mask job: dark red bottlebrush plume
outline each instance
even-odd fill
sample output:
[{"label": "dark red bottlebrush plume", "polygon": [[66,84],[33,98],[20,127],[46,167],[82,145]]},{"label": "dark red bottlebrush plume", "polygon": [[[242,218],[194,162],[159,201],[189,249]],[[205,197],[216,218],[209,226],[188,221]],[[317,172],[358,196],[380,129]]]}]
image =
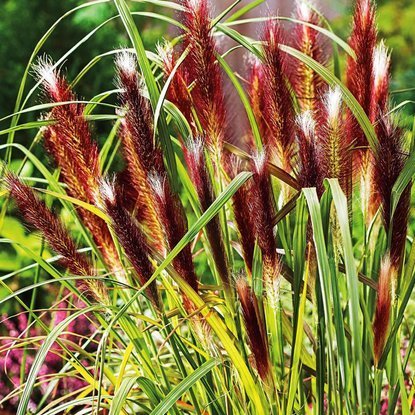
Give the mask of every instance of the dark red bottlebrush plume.
[{"label": "dark red bottlebrush plume", "polygon": [[225,104],[221,70],[216,58],[217,48],[212,29],[208,0],[180,0],[184,9],[181,14],[181,20],[188,30],[184,32],[183,46],[190,51],[183,64],[183,68],[187,73],[188,82],[194,83],[191,93],[193,102],[201,125],[207,137],[207,144],[215,156],[213,160],[221,160],[223,141],[227,141]]},{"label": "dark red bottlebrush plume", "polygon": [[[208,208],[215,200],[212,185],[206,166],[204,150],[204,143],[202,139],[198,138],[184,149],[185,160],[188,167],[191,179],[195,187],[201,207],[204,213]],[[228,262],[225,250],[219,217],[216,214],[206,226],[206,231],[209,243],[211,248],[213,260],[215,264],[218,273],[226,290],[230,288],[230,278]]]},{"label": "dark red bottlebrush plume", "polygon": [[144,85],[137,70],[136,58],[134,54],[128,51],[123,51],[117,55],[115,62],[117,73],[117,83],[121,90],[119,94],[119,99],[121,104],[125,110],[124,117],[126,126],[134,141],[135,151],[143,167],[146,172],[156,172],[161,173],[164,169],[162,154],[153,139],[153,129],[152,120],[153,116],[150,101],[143,96],[143,91]]},{"label": "dark red bottlebrush plume", "polygon": [[391,236],[390,255],[392,265],[398,269],[404,251],[409,213],[410,199],[410,186],[408,186],[402,194],[392,220],[390,216],[391,212],[392,188],[403,169],[408,156],[404,151],[403,144],[403,131],[394,125],[389,115],[385,115],[379,119],[377,126],[378,144],[374,157],[373,180],[375,190],[381,203],[383,223],[387,232],[392,232]]},{"label": "dark red bottlebrush plume", "polygon": [[347,86],[364,109],[366,113],[369,113],[371,99],[371,95],[373,63],[373,56],[376,45],[377,32],[375,18],[375,7],[371,0],[357,0],[354,13],[352,31],[349,40],[349,44],[356,54],[356,60],[349,56],[347,63]]},{"label": "dark red bottlebrush plume", "polygon": [[319,122],[317,127],[318,145],[318,157],[319,189],[321,194],[323,191],[323,180],[326,178],[337,178],[342,188],[346,195],[350,195],[351,191],[349,184],[350,166],[350,151],[343,125],[344,116],[343,109],[342,94],[339,86],[333,89],[329,89],[323,98],[318,110],[318,114]]},{"label": "dark red bottlebrush plume", "polygon": [[389,95],[390,73],[390,55],[383,41],[381,41],[379,45],[376,46],[373,57],[372,78],[372,98],[369,117],[372,123],[376,123],[379,117],[386,113],[388,105]]},{"label": "dark red bottlebrush plume", "polygon": [[[290,80],[298,98],[299,105],[303,111],[308,110],[315,110],[317,99],[327,90],[327,85],[321,77],[308,66],[302,62],[293,58],[293,62],[290,66]],[[293,47],[312,58],[316,61],[323,65],[327,65],[327,54],[324,50],[323,37],[318,31],[308,26],[301,24],[295,24],[293,40]],[[322,19],[312,7],[312,3],[304,0],[297,0],[294,14],[294,18],[319,27]]]},{"label": "dark red bottlebrush plume", "polygon": [[280,259],[276,251],[277,248],[273,225],[275,214],[275,209],[269,174],[267,168],[267,156],[265,152],[261,152],[254,157],[253,162],[253,172],[251,197],[252,209],[251,207],[252,217],[252,221],[254,224],[256,237],[259,246],[262,252],[263,266],[263,276],[265,281],[273,286],[278,286],[280,270]]},{"label": "dark red bottlebrush plume", "polygon": [[132,179],[128,168],[124,167],[122,171],[118,172],[114,179],[114,188],[116,191],[117,197],[121,204],[130,212],[134,212],[134,218],[140,223],[144,223],[145,217],[144,211],[145,207],[137,204],[138,196],[137,191],[135,187],[131,185],[133,179]]},{"label": "dark red bottlebrush plume", "polygon": [[142,87],[138,72],[135,55],[125,50],[118,55],[115,62],[117,69],[117,83],[121,90],[119,97],[120,102],[124,109],[120,134],[123,145],[123,151],[127,164],[127,168],[131,182],[138,196],[136,204],[141,210],[141,217],[142,221],[148,229],[155,245],[160,250],[164,246],[162,230],[156,213],[154,197],[150,191],[148,177],[153,174],[163,174],[165,170],[161,150],[153,140],[152,112],[149,101],[142,95]]},{"label": "dark red bottlebrush plume", "polygon": [[[154,193],[156,204],[156,211],[163,228],[166,241],[170,250],[174,248],[186,233],[188,229],[187,225],[187,221],[183,207],[177,195],[172,192],[168,180],[166,176],[154,176],[151,179],[151,187]],[[173,265],[176,270],[197,293],[198,290],[198,282],[195,274],[190,245],[188,243],[173,260]]]},{"label": "dark red bottlebrush plume", "polygon": [[[297,179],[299,184],[302,188],[311,187],[315,187],[319,196],[324,192],[323,184],[320,178],[320,168],[318,158],[318,148],[316,127],[316,123],[313,118],[313,114],[311,110],[308,110],[297,116],[297,128],[298,156],[299,162]],[[315,250],[313,242],[313,230],[310,219],[308,220],[307,227],[307,240],[310,244],[310,255],[309,260],[311,259],[310,265],[314,270],[315,264]],[[312,272],[311,276],[315,276],[315,272]]]},{"label": "dark red bottlebrush plume", "polygon": [[[154,268],[149,259],[149,249],[146,237],[136,223],[131,215],[122,205],[119,200],[116,192],[112,183],[103,180],[100,187],[101,197],[103,208],[111,220],[111,223],[119,242],[139,279],[140,283],[143,285],[147,282],[154,272]],[[160,305],[159,297],[155,281],[153,281],[146,290],[147,295],[157,307]]]},{"label": "dark red bottlebrush plume", "polygon": [[71,103],[54,107],[46,117],[56,122],[52,125],[44,128],[43,133],[46,147],[61,169],[61,176],[67,185],[72,196],[80,198],[84,201],[91,201],[95,199],[99,178],[98,145],[92,138],[88,123],[83,116],[85,105],[73,102],[79,99],[70,88],[65,78],[55,69],[49,60],[40,60],[34,68],[36,74],[42,84],[46,98],[49,102],[57,104],[67,102]]},{"label": "dark red bottlebrush plume", "polygon": [[[264,66],[258,58],[252,55],[247,61],[248,65],[248,75],[247,79],[248,83],[248,93],[250,100],[251,107],[258,125],[261,136],[264,140],[267,136],[267,128],[264,120],[265,102],[264,75]],[[251,143],[252,150],[254,150],[254,145]]]},{"label": "dark red bottlebrush plume", "polygon": [[[193,107],[192,98],[189,89],[188,90],[189,85],[187,73],[184,68],[183,62],[177,69],[170,83],[167,94],[167,99],[173,103],[182,113],[192,128],[194,134],[197,134],[197,128],[193,120],[192,107]],[[177,54],[169,42],[165,42],[162,46],[160,44],[157,49],[159,55],[162,60],[165,81],[171,75],[177,62]]]},{"label": "dark red bottlebrush plume", "polygon": [[299,183],[302,188],[313,187],[317,187],[320,192],[319,172],[319,168],[317,156],[316,122],[313,118],[313,114],[311,110],[307,110],[297,117],[297,134],[296,134],[298,145],[299,166],[297,178]]},{"label": "dark red bottlebrush plume", "polygon": [[[357,0],[354,13],[352,32],[349,39],[349,44],[356,54],[356,59],[349,56],[347,62],[347,78],[346,83],[348,88],[360,104],[367,115],[369,116],[372,104],[372,96],[373,58],[376,45],[377,31],[375,21],[375,7],[370,0]],[[364,156],[367,152],[368,143],[366,138],[355,117],[351,113],[347,120],[347,127],[348,141],[358,149],[353,152],[354,163],[358,169],[364,164],[368,163]]]},{"label": "dark red bottlebrush plume", "polygon": [[249,273],[252,273],[253,260],[253,256],[255,244],[255,238],[254,227],[251,219],[252,219],[249,203],[249,194],[252,190],[251,183],[245,183],[234,195],[232,199],[233,210],[236,223],[240,238],[243,256],[245,262]]},{"label": "dark red bottlebrush plume", "polygon": [[381,357],[385,344],[389,325],[392,300],[392,285],[396,275],[396,271],[391,263],[390,258],[386,257],[382,262],[378,280],[378,285],[377,300],[374,321],[373,320],[374,343],[374,355],[375,365],[377,365]]},{"label": "dark red bottlebrush plume", "polygon": [[243,318],[244,318],[246,331],[249,343],[254,359],[256,369],[259,375],[264,382],[270,381],[271,377],[271,366],[270,362],[266,329],[265,324],[261,317],[258,306],[257,298],[248,285],[246,279],[241,276],[236,281],[236,287],[241,306]]},{"label": "dark red bottlebrush plume", "polygon": [[[232,198],[233,211],[241,245],[243,257],[249,273],[252,273],[254,247],[255,247],[255,228],[253,223],[251,210],[252,206],[250,196],[252,189],[252,181],[249,181],[239,188]],[[241,162],[236,156],[232,156],[229,160],[231,173],[231,177],[235,177],[241,171]]]},{"label": "dark red bottlebrush plume", "polygon": [[265,96],[265,105],[263,118],[267,128],[267,133],[264,140],[270,161],[281,167],[288,172],[292,170],[292,160],[295,150],[295,127],[294,114],[291,95],[288,87],[286,78],[287,68],[287,58],[279,48],[279,44],[284,43],[282,30],[278,22],[270,19],[266,24],[262,38],[264,42],[264,54],[263,67],[264,75],[263,90],[266,91]]},{"label": "dark red bottlebrush plume", "polygon": [[[374,124],[375,131],[378,136],[384,136],[382,122],[378,125],[378,120],[386,114],[388,109],[390,74],[390,55],[383,41],[375,48],[373,60],[372,99],[369,118]],[[369,196],[368,207],[369,218],[373,218],[381,203],[379,192],[371,191]],[[376,172],[373,166],[370,170],[371,177],[366,178],[369,187],[369,185],[374,188],[376,187],[375,183],[376,179],[375,176]],[[373,152],[370,157],[372,165],[375,164]]]},{"label": "dark red bottlebrush plume", "polygon": [[[56,122],[43,128],[44,145],[60,169],[62,180],[68,185],[68,195],[87,203],[96,205],[100,179],[99,152],[97,144],[92,138],[89,126],[84,116],[85,105],[73,102],[79,99],[70,88],[65,78],[55,69],[50,61],[46,59],[38,62],[34,69],[37,76],[41,82],[48,101],[55,104],[70,102],[70,104],[58,105],[49,112],[46,117]],[[90,231],[96,244],[101,250],[105,261],[112,271],[119,270],[120,266],[117,254],[109,231],[104,221],[85,209],[79,208],[78,211],[85,225]]]},{"label": "dark red bottlebrush plume", "polygon": [[[52,249],[61,256],[59,263],[73,274],[86,277],[95,275],[95,271],[88,259],[84,254],[79,252],[76,245],[65,227],[56,215],[46,206],[44,202],[37,197],[32,188],[24,184],[13,174],[7,173],[5,177],[5,182],[6,186],[17,205],[26,222],[37,230],[41,232]],[[81,286],[97,300],[101,302],[106,302],[106,289],[105,285],[97,280],[84,280]]]},{"label": "dark red bottlebrush plume", "polygon": [[[313,113],[310,109],[297,116],[297,127],[298,155],[299,163],[297,179],[302,188],[315,187],[320,196],[324,191],[323,184],[321,180],[320,167],[318,157],[318,139],[317,135],[316,122],[313,117]],[[309,252],[308,259],[311,277],[309,283],[313,286],[316,273],[316,254],[313,239],[313,232],[311,220],[309,219],[307,224],[306,235],[306,239],[309,244]]]}]

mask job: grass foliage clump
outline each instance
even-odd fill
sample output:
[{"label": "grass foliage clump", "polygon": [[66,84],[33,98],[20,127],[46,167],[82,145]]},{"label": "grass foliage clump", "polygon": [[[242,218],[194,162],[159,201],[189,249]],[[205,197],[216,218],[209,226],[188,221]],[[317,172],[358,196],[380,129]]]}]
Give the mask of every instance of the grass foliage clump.
[{"label": "grass foliage clump", "polygon": [[[297,0],[292,17],[273,16],[245,19],[244,15],[262,2],[256,0],[241,8],[238,1],[214,16],[208,0],[150,1],[154,12],[131,12],[126,0],[113,0],[114,19],[121,19],[132,46],[108,51],[88,63],[75,79],[67,79],[62,65],[86,39],[82,40],[56,62],[38,55],[45,41],[53,35],[54,25],[36,47],[23,78],[13,114],[2,119],[11,125],[1,131],[3,145],[1,221],[15,214],[42,237],[31,247],[11,238],[1,240],[31,258],[32,264],[0,278],[8,293],[1,303],[15,302],[21,313],[4,317],[0,343],[0,403],[12,413],[63,414],[296,414],[411,414],[415,412],[413,351],[415,339],[411,296],[415,283],[415,248],[410,217],[412,177],[414,173],[413,134],[396,115],[402,104],[390,100],[391,54],[376,32],[376,5],[370,0],[356,0],[349,39],[341,40],[312,2]],[[114,62],[114,83],[86,100],[76,94],[77,86],[100,59],[110,64]],[[169,22],[176,36],[146,51],[134,15]],[[242,34],[247,23],[257,23],[257,41]],[[19,143],[20,130],[37,131],[31,143]],[[28,108],[28,99],[39,89],[41,104]],[[20,122],[23,113],[36,113],[38,121]],[[19,283],[19,275],[30,270],[32,283]],[[92,8],[106,0],[99,0],[78,6]],[[27,92],[30,74],[37,84]],[[42,295],[49,301],[46,309],[40,307]],[[26,174],[29,165],[35,172]]]}]

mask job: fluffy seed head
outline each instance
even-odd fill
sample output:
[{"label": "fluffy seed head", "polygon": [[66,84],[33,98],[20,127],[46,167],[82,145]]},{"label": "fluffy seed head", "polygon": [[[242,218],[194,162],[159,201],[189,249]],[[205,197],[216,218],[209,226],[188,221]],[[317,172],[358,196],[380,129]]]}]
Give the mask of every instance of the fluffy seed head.
[{"label": "fluffy seed head", "polygon": [[313,117],[312,111],[308,110],[297,116],[297,124],[302,131],[306,137],[310,137],[314,135],[316,125],[315,121]]},{"label": "fluffy seed head", "polygon": [[[75,100],[76,96],[69,87],[69,85],[65,78],[50,57],[46,56],[38,58],[32,68],[34,77],[40,84],[43,90],[43,94],[49,102],[57,103],[62,102],[69,102]],[[56,107],[51,110],[51,112],[66,112],[71,105],[66,105],[62,107]],[[50,117],[48,118],[56,120],[56,117]],[[73,104],[73,107],[78,105],[81,106],[80,104]]]},{"label": "fluffy seed head", "polygon": [[312,4],[311,2],[303,0],[297,0],[296,3],[297,15],[299,19],[304,21],[308,21],[311,19],[312,15],[312,8],[310,7]]},{"label": "fluffy seed head", "polygon": [[[348,88],[360,104],[367,115],[369,116],[373,105],[373,57],[376,44],[377,30],[375,20],[375,8],[370,0],[357,0],[354,14],[352,31],[348,43],[356,54],[356,58],[348,57],[347,64],[347,76],[346,83]],[[354,175],[359,175],[364,168],[362,163],[368,146],[367,140],[359,123],[349,110],[346,122],[346,140],[360,150],[353,151],[354,165],[353,171]]]},{"label": "fluffy seed head", "polygon": [[183,33],[184,37],[183,46],[189,50],[189,54],[183,63],[183,70],[187,72],[187,81],[194,84],[191,93],[193,103],[206,136],[211,151],[221,158],[223,143],[228,133],[227,129],[225,102],[222,80],[222,74],[216,58],[217,49],[216,39],[213,35],[208,0],[193,1],[181,0],[185,10],[181,13],[182,22],[188,29]]},{"label": "fluffy seed head", "polygon": [[[272,308],[276,313],[280,306],[280,291],[281,279],[279,278],[274,277],[273,279],[268,278],[265,282],[265,290],[268,302],[269,302],[271,308]],[[280,267],[278,267],[274,272],[274,276],[278,276],[280,271]]]},{"label": "fluffy seed head", "polygon": [[17,176],[7,172],[5,179],[6,186],[12,197],[16,202],[19,209],[27,222],[36,229],[42,232],[52,249],[64,258],[60,261],[76,275],[92,275],[92,269],[85,257],[77,252],[76,246],[61,222],[45,204],[34,192],[30,187],[22,183]]},{"label": "fluffy seed head", "polygon": [[[142,285],[145,284],[154,272],[154,268],[149,259],[149,249],[146,238],[142,231],[127,210],[123,206],[117,195],[114,182],[106,181],[101,181],[101,197],[105,212],[110,217],[112,226],[121,246],[134,269]],[[160,305],[159,297],[155,282],[153,282],[148,288],[146,292],[156,306]]]},{"label": "fluffy seed head", "polygon": [[282,30],[280,26],[277,22],[272,19],[270,19],[266,24],[264,29],[264,33],[263,36],[267,43],[267,46],[270,50],[275,51],[278,46],[281,42],[282,38]]},{"label": "fluffy seed head", "polygon": [[176,71],[174,75],[170,80],[170,84],[167,93],[168,100],[177,106],[191,126],[194,134],[197,134],[197,127],[193,120],[192,106],[193,108],[190,92],[187,85],[190,83],[188,79],[189,74],[185,67],[186,65],[184,61],[178,68],[176,66],[178,57],[178,52],[175,50],[170,42],[166,41],[163,43],[157,45],[157,51],[163,65],[164,79],[167,80],[170,76],[175,68],[176,67]]},{"label": "fluffy seed head", "polygon": [[374,85],[376,89],[385,77],[389,76],[390,56],[389,52],[385,45],[384,41],[382,40],[379,45],[375,49],[373,59],[373,67]]},{"label": "fluffy seed head", "polygon": [[311,110],[307,110],[297,116],[297,135],[299,160],[298,173],[298,180],[302,188],[303,187],[318,187],[318,171],[319,171],[317,159],[316,142],[316,123]]},{"label": "fluffy seed head", "polygon": [[383,41],[381,41],[379,45],[377,45],[373,53],[373,71],[372,99],[369,117],[372,122],[376,123],[383,114],[387,112],[387,108],[389,99],[390,67],[390,54]]},{"label": "fluffy seed head", "polygon": [[114,189],[114,183],[110,181],[107,179],[102,179],[100,182],[100,193],[103,198],[109,203],[113,206],[116,202],[116,197]]},{"label": "fluffy seed head", "polygon": [[[315,110],[319,98],[326,89],[327,85],[319,75],[311,68],[302,62],[293,57],[286,57],[290,64],[287,67],[287,74],[294,90],[301,110]],[[294,25],[293,32],[290,36],[290,43],[293,47],[325,66],[328,61],[328,55],[325,45],[326,39],[316,29],[304,24],[298,23]],[[316,26],[321,26],[321,18],[314,8],[313,4],[306,0],[298,0],[293,15],[294,18]]]},{"label": "fluffy seed head", "polygon": [[342,94],[339,87],[330,88],[323,98],[322,103],[318,110],[318,116],[317,135],[318,139],[317,144],[318,168],[319,179],[318,180],[318,189],[320,194],[324,191],[323,180],[327,178],[337,178],[344,192],[349,195],[351,190],[349,181],[350,169],[350,148],[346,138],[342,123],[343,117],[342,98]]},{"label": "fluffy seed head", "polygon": [[359,11],[362,20],[365,21],[368,19],[371,12],[371,6],[372,8],[371,1],[372,0],[361,0],[360,3],[360,8],[358,8],[358,13]]},{"label": "fluffy seed head", "polygon": [[59,86],[59,79],[58,72],[51,58],[47,56],[42,56],[44,57],[39,57],[35,65],[33,65],[33,71],[37,79],[44,84],[45,88],[51,91],[57,91]]},{"label": "fluffy seed head", "polygon": [[261,317],[258,306],[257,298],[248,285],[245,278],[241,276],[239,276],[236,281],[236,288],[239,297],[249,343],[254,357],[255,366],[261,378],[264,382],[270,380],[270,366],[268,346],[266,332],[265,324]]},{"label": "fluffy seed head", "polygon": [[389,96],[390,70],[390,55],[383,41],[374,49],[373,64],[373,72],[372,99],[369,117],[372,122],[376,123],[381,116],[387,111]]},{"label": "fluffy seed head", "polygon": [[329,122],[332,124],[335,122],[339,121],[338,119],[340,115],[341,108],[342,102],[342,93],[340,87],[336,86],[334,89],[330,88],[324,98],[324,104],[326,108],[327,113]]},{"label": "fluffy seed head", "polygon": [[[185,159],[189,170],[191,179],[195,187],[201,207],[204,213],[214,201],[215,198],[210,177],[207,170],[204,151],[204,139],[200,137],[190,144],[184,150]],[[230,284],[230,280],[228,264],[222,233],[220,225],[219,217],[215,216],[206,226],[206,232],[211,247],[212,255],[216,268],[225,288],[229,290]]]},{"label": "fluffy seed head", "polygon": [[157,217],[153,191],[149,184],[150,175],[165,175],[165,169],[162,152],[157,142],[153,141],[153,114],[149,100],[145,98],[140,84],[142,80],[135,68],[136,57],[131,53],[125,50],[116,60],[117,68],[117,81],[122,92],[118,95],[120,103],[124,110],[124,121],[119,131],[130,184],[134,189],[137,195],[136,205],[139,210],[140,218],[151,234],[156,248],[162,251],[165,247],[163,234],[160,223]]},{"label": "fluffy seed head", "polygon": [[152,189],[159,199],[164,200],[166,188],[165,189],[166,181],[166,177],[163,177],[153,172],[153,173],[150,174],[148,178],[149,184]]},{"label": "fluffy seed head", "polygon": [[[192,177],[196,178],[197,172],[200,168],[205,168],[205,154],[204,156],[205,141],[202,136],[197,136],[193,140],[188,142],[184,149],[185,156],[186,162],[190,171],[191,171]],[[197,185],[196,183],[193,184]]]},{"label": "fluffy seed head", "polygon": [[403,169],[408,157],[404,150],[403,139],[403,131],[395,125],[389,114],[380,117],[376,127],[378,142],[374,157],[373,170],[373,186],[382,208],[382,217],[385,228],[387,232],[392,232],[390,251],[391,260],[393,265],[398,268],[403,255],[405,246],[410,202],[410,183],[402,194],[398,203],[393,219],[391,217],[392,190],[395,183]]},{"label": "fluffy seed head", "polygon": [[373,322],[374,340],[374,350],[375,366],[378,363],[383,351],[386,340],[390,317],[391,304],[392,304],[391,287],[395,274],[394,268],[391,263],[389,256],[383,259],[378,280],[378,290],[375,317]]},{"label": "fluffy seed head", "polygon": [[247,67],[250,68],[252,67],[257,68],[261,65],[261,60],[255,55],[251,53],[249,53],[244,55],[244,60]]},{"label": "fluffy seed head", "polygon": [[[153,174],[150,178],[150,183],[155,195],[155,203],[157,215],[162,226],[167,245],[171,250],[177,245],[180,240],[187,232],[187,219],[179,197],[171,190],[169,182],[166,175],[162,176]],[[196,292],[198,288],[197,278],[194,269],[190,245],[188,245],[173,259],[173,264],[176,270],[192,287]]]},{"label": "fluffy seed head", "polygon": [[207,171],[204,150],[205,141],[202,137],[198,137],[193,141],[188,143],[187,147],[184,148],[184,152],[186,163],[189,169],[190,175],[197,192],[203,210],[206,210],[214,200],[212,185]]},{"label": "fluffy seed head", "polygon": [[[46,148],[52,155],[58,165],[62,170],[63,179],[68,185],[71,195],[85,201],[92,202],[92,198],[97,185],[97,179],[99,175],[98,148],[97,144],[93,139],[87,122],[84,117],[84,104],[71,103],[54,107],[43,118],[55,120],[53,124],[45,127],[43,133]],[[38,75],[44,77],[44,91],[48,102],[58,103],[74,101],[78,99],[75,93],[70,89],[67,81],[54,67],[50,59],[44,58],[38,61],[35,71]]]},{"label": "fluffy seed head", "polygon": [[105,207],[106,206],[115,206],[117,201],[116,200],[115,184],[114,181],[107,178],[102,178],[100,181],[100,188],[99,186],[102,201]]},{"label": "fluffy seed head", "polygon": [[253,157],[253,164],[256,174],[261,175],[265,173],[266,167],[267,161],[268,161],[266,152],[264,151],[258,151]]},{"label": "fluffy seed head", "polygon": [[254,224],[256,238],[263,255],[263,269],[264,279],[272,280],[279,277],[279,258],[276,252],[277,247],[274,232],[274,228],[273,224],[275,215],[275,205],[271,189],[271,184],[267,168],[267,159],[265,151],[257,154],[253,157],[252,167],[254,174],[252,179],[253,181],[251,196],[252,210],[252,221]]},{"label": "fluffy seed head", "polygon": [[189,9],[194,12],[196,12],[202,5],[203,0],[188,0],[186,1],[187,5],[188,9]]},{"label": "fluffy seed head", "polygon": [[[52,156],[56,164],[61,170],[61,180],[67,184],[67,191],[69,195],[85,202],[93,204],[99,201],[99,182],[100,178],[99,151],[97,142],[93,139],[89,124],[84,115],[85,105],[77,102],[78,98],[74,91],[70,88],[68,81],[55,69],[50,59],[43,58],[39,61],[35,70],[39,76],[43,76],[44,94],[47,102],[66,104],[53,107],[45,117],[54,120],[54,123],[45,127],[42,132],[46,149]],[[103,257],[108,268],[112,270],[119,270],[121,266],[109,231],[105,223],[98,217],[86,209],[79,208],[79,213],[81,218],[90,232],[96,244],[102,251]]]},{"label": "fluffy seed head", "polygon": [[[251,54],[246,55],[245,61],[248,69],[248,92],[252,109],[255,117],[262,137],[266,137],[267,128],[264,122],[264,112],[265,104],[264,89],[263,85],[264,81],[264,65],[255,55]],[[250,146],[253,150],[255,146],[252,135],[250,138]]]},{"label": "fluffy seed head", "polygon": [[123,72],[126,75],[133,76],[137,73],[137,69],[136,60],[135,54],[128,50],[124,50],[119,53],[116,56],[115,60],[115,64],[119,71]]},{"label": "fluffy seed head", "polygon": [[157,53],[165,65],[168,65],[168,68],[164,68],[167,69],[169,73],[173,68],[172,69],[171,64],[173,61],[174,50],[172,45],[169,41],[165,40],[163,43],[159,42],[157,43],[156,48]]},{"label": "fluffy seed head", "polygon": [[[233,211],[235,223],[238,231],[242,251],[242,255],[244,259],[248,273],[251,274],[252,272],[253,254],[255,245],[255,235],[254,224],[252,218],[251,208],[252,204],[250,199],[252,184],[251,180],[241,186],[232,197]],[[242,161],[240,158],[235,155],[230,155],[228,162],[228,173],[230,178],[234,178],[238,174],[246,169],[247,163]]]},{"label": "fluffy seed head", "polygon": [[262,37],[264,44],[264,61],[263,68],[264,72],[262,88],[266,91],[264,98],[264,109],[263,118],[268,130],[265,135],[268,155],[271,161],[288,171],[292,169],[291,165],[294,152],[295,131],[294,118],[294,114],[291,95],[286,82],[287,69],[287,59],[285,54],[280,50],[279,45],[285,42],[282,29],[277,21],[273,20],[267,20]]}]

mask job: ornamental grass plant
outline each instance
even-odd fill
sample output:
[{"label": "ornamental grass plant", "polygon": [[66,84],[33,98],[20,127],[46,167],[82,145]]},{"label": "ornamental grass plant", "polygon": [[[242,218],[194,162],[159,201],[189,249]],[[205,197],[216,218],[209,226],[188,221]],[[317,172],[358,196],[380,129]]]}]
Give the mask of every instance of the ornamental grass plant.
[{"label": "ornamental grass plant", "polygon": [[[114,15],[54,62],[44,46],[61,20],[47,30],[30,58],[20,86],[14,113],[3,117],[2,143],[1,222],[16,215],[37,236],[37,244],[27,245],[12,236],[0,242],[31,257],[31,264],[0,277],[5,293],[0,304],[14,303],[20,311],[15,315],[3,315],[0,342],[0,405],[11,414],[140,414],[253,414],[415,414],[414,313],[415,249],[411,194],[415,165],[412,124],[398,115],[404,104],[390,91],[392,54],[376,29],[376,4],[370,0],[356,0],[348,39],[339,38],[313,2],[297,0],[290,17],[271,11],[264,16],[246,18],[263,1],[253,1],[241,7],[240,0],[220,11],[206,0],[146,0],[153,12],[132,11],[127,0],[112,0]],[[130,43],[95,56],[73,79],[64,70],[81,44],[93,41],[93,33],[113,19],[120,19]],[[75,91],[101,60],[114,67],[114,82],[86,99]],[[167,22],[173,29],[151,50],[144,50],[140,27],[133,20],[138,15]],[[82,4],[65,15],[94,8],[109,0],[96,0]],[[243,35],[246,24],[256,24],[256,39]],[[30,142],[20,140],[21,132],[33,134]],[[39,97],[35,106],[28,105],[31,96]],[[21,121],[28,112],[36,121]],[[30,279],[20,280],[21,273],[29,271]],[[47,308],[38,306],[46,298]]]}]

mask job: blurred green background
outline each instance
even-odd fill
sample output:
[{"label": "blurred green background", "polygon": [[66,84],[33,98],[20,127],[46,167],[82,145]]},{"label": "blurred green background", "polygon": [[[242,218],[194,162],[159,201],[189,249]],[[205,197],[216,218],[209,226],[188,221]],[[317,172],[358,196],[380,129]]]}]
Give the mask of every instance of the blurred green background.
[{"label": "blurred green background", "polygon": [[[20,81],[30,56],[37,43],[54,22],[66,12],[81,4],[88,3],[84,0],[66,0],[62,1],[50,0],[0,0],[0,118],[13,111],[15,101]],[[112,1],[84,8],[63,19],[42,49],[55,60],[59,58],[86,35],[103,22],[117,13]],[[93,37],[77,50],[63,66],[70,69],[69,79],[72,74],[77,74],[85,64],[96,55],[129,44],[122,24],[119,19],[114,19],[96,32]],[[86,77],[80,86],[82,95],[91,96],[104,86],[110,89],[113,84],[113,69],[110,56],[98,65],[91,75]],[[138,23],[147,47],[155,44],[165,31],[165,27],[153,19],[137,18]],[[152,11],[154,6],[133,1],[131,9],[136,11],[141,10]]]}]

